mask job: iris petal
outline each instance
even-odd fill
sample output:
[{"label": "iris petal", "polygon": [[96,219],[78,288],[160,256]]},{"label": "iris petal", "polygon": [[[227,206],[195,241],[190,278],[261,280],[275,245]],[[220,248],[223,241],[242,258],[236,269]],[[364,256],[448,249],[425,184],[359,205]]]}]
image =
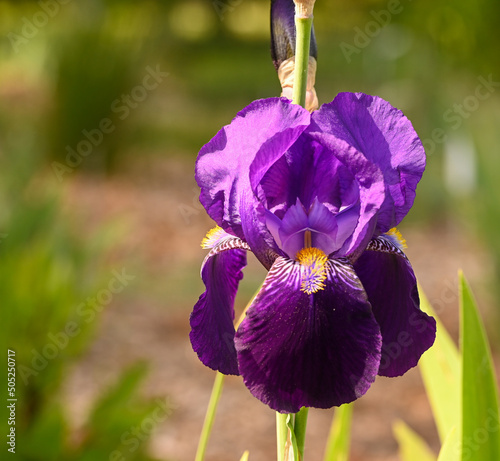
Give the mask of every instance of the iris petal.
[{"label": "iris petal", "polygon": [[304,247],[304,232],[309,226],[308,217],[306,211],[298,198],[296,204],[289,208],[284,216],[280,227],[279,228],[279,241],[281,241],[282,249],[289,257],[293,259],[297,253]]},{"label": "iris petal", "polygon": [[322,126],[316,124],[315,114],[322,109],[313,113],[313,120],[305,136],[309,136],[321,143],[332,155],[336,157],[353,176],[359,191],[359,217],[355,228],[340,250],[335,255],[339,257],[349,256],[355,259],[365,248],[372,237],[377,225],[379,211],[385,197],[385,187],[383,174],[379,167],[365,157],[363,153],[336,136],[324,131]]},{"label": "iris petal", "polygon": [[380,330],[373,316],[364,291],[351,266],[346,262],[328,260],[326,287],[311,296],[301,291],[302,269],[300,263],[280,257],[275,261],[262,288],[247,313],[236,334],[235,340],[240,372],[253,395],[277,411],[295,413],[303,406],[327,408],[352,401],[364,394],[375,378],[379,367],[381,343]]},{"label": "iris petal", "polygon": [[[313,203],[309,212],[309,224],[312,231],[312,246],[319,248],[327,254],[331,254],[339,249],[347,238],[355,228],[358,218],[357,209],[354,214],[347,211],[334,214],[323,204],[316,198]],[[348,215],[352,218],[351,220]]]},{"label": "iris petal", "polygon": [[376,319],[380,326],[383,340],[382,353],[379,375],[393,377],[401,375],[416,365],[420,357],[434,342],[437,322],[419,309],[419,298],[415,275],[409,262],[403,252],[388,239],[382,236],[371,241],[367,249],[355,263],[354,267],[367,293]]},{"label": "iris petal", "polygon": [[336,212],[340,209],[354,204],[359,201],[359,188],[354,175],[334,154],[330,149],[308,136],[302,135],[290,147],[286,154],[272,165],[258,184],[257,190],[261,191],[260,197],[266,208],[272,211],[282,218],[282,213],[295,204],[298,198],[307,210],[316,198],[330,208],[332,212]]},{"label": "iris petal", "polygon": [[[244,233],[241,227],[241,199],[250,189],[250,171],[259,180],[265,172],[289,147],[306,128],[310,119],[310,114],[303,108],[284,99],[271,98],[255,101],[238,113],[231,123],[220,130],[215,137],[200,150],[196,165],[196,180],[201,189],[200,201],[214,221],[225,230],[238,237],[244,238]],[[255,207],[258,199],[253,197],[248,206]]]},{"label": "iris petal", "polygon": [[332,134],[346,142],[379,167],[383,173],[385,185],[385,199],[379,213],[377,228],[377,233],[385,232],[399,223],[408,212],[413,204],[417,184],[420,180],[425,168],[425,152],[421,142],[411,123],[402,112],[380,98],[360,93],[341,93],[330,103],[324,105],[312,116],[322,131]]},{"label": "iris petal", "polygon": [[242,229],[245,235],[245,239],[254,254],[259,260],[265,268],[269,270],[277,256],[284,253],[280,250],[268,226],[272,229],[272,224],[268,218],[269,213],[265,209],[260,203],[255,204],[254,199],[247,194],[242,198],[241,215],[241,221]]},{"label": "iris petal", "polygon": [[325,254],[330,254],[340,249],[345,241],[355,228],[358,221],[358,207],[347,207],[338,213],[331,210],[315,198],[307,213],[299,198],[296,203],[288,209],[281,220],[272,213],[266,210],[266,225],[278,245],[290,259],[295,258],[297,254],[305,245],[304,235],[305,231],[309,231],[311,235],[311,246],[321,249]]},{"label": "iris petal", "polygon": [[191,330],[190,337],[193,349],[205,365],[226,374],[239,375],[234,339],[235,331],[233,324],[234,316],[234,302],[239,283],[243,276],[242,270],[246,265],[246,243],[220,231],[216,244],[207,256],[202,267],[201,274],[207,290],[201,295],[193,310],[190,319]]}]

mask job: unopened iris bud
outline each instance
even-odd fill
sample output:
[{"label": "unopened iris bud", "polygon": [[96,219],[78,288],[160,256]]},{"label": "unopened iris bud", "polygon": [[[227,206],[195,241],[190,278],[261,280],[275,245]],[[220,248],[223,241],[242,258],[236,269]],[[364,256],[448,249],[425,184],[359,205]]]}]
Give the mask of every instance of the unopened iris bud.
[{"label": "unopened iris bud", "polygon": [[[277,70],[282,90],[281,96],[292,99],[294,81],[296,36],[295,14],[305,15],[308,11],[312,15],[312,8],[314,1],[309,0],[305,1],[283,0],[272,0],[271,5],[271,51],[273,62]],[[319,105],[315,89],[314,89],[316,69],[317,50],[314,29],[312,29],[307,83],[306,104],[306,109],[310,111],[316,110]]]},{"label": "unopened iris bud", "polygon": [[[271,54],[276,70],[278,70],[281,64],[295,55],[296,40],[295,17],[296,7],[293,0],[271,0]],[[314,31],[313,28],[311,35],[310,56],[317,58],[317,49]],[[315,4],[309,0],[301,3],[310,3]],[[301,12],[305,9],[300,7]]]}]

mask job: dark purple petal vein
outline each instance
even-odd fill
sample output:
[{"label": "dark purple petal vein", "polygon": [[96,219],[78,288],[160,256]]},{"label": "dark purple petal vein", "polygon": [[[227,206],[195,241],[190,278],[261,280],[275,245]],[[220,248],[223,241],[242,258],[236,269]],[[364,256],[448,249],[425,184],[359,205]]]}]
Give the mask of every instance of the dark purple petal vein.
[{"label": "dark purple petal vein", "polygon": [[295,413],[303,406],[325,408],[353,401],[365,393],[375,378],[379,367],[381,342],[380,331],[360,283],[350,266],[337,261],[329,261],[326,288],[310,296],[300,290],[302,268],[298,263],[278,257],[271,269],[261,290],[254,301],[236,334],[235,340],[240,371],[245,383],[253,395],[277,411]]}]

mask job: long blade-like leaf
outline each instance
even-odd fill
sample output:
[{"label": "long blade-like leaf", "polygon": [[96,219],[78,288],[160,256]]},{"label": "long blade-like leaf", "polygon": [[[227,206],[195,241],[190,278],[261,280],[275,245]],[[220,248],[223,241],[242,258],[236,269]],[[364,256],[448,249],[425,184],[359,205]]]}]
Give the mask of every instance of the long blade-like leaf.
[{"label": "long blade-like leaf", "polygon": [[401,461],[436,461],[436,457],[427,444],[421,437],[402,421],[399,421],[394,424],[393,429],[394,433],[399,445],[399,454]]},{"label": "long blade-like leaf", "polygon": [[500,461],[500,451],[498,397],[490,350],[484,328],[478,312],[477,307],[469,286],[461,272],[460,274],[460,300],[461,322],[462,356],[462,406],[463,410],[462,429],[462,461]]},{"label": "long blade-like leaf", "polygon": [[454,426],[446,438],[442,446],[439,454],[438,461],[461,461],[460,442],[460,434],[458,429]]},{"label": "long blade-like leaf", "polygon": [[335,410],[334,416],[331,427],[325,452],[324,461],[348,461],[349,456],[351,427],[353,404],[345,404]]},{"label": "long blade-like leaf", "polygon": [[429,350],[424,353],[419,362],[419,367],[434,416],[442,444],[452,428],[460,424],[460,407],[461,371],[460,355],[457,348],[435,313],[421,290],[420,291],[422,310],[435,317],[437,322],[437,330],[435,343]]}]

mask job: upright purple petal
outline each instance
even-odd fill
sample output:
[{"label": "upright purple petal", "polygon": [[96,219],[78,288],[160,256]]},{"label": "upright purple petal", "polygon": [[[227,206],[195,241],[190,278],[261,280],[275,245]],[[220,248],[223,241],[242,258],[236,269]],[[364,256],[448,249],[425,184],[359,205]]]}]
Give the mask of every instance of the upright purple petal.
[{"label": "upright purple petal", "polygon": [[353,401],[365,393],[375,378],[379,367],[381,342],[380,331],[360,283],[350,265],[335,261],[329,261],[325,289],[309,295],[301,291],[302,267],[299,263],[279,257],[271,269],[262,288],[237,331],[235,339],[240,372],[253,395],[277,411],[295,413],[303,406],[326,408]]},{"label": "upright purple petal", "polygon": [[297,203],[288,209],[283,218],[279,231],[279,236],[275,240],[281,243],[281,247],[289,257],[293,259],[298,251],[300,251],[304,246],[304,240],[303,233],[308,227],[308,217],[306,211],[301,203],[299,199],[297,199]]},{"label": "upright purple petal", "polygon": [[[325,128],[316,123],[319,118],[315,115],[323,109],[313,113],[313,119],[309,128],[303,137],[308,136],[322,145],[324,149],[341,162],[344,168],[351,174],[355,181],[354,186],[358,188],[359,200],[359,217],[356,227],[341,249],[334,254],[338,257],[349,256],[355,259],[366,247],[376,229],[380,209],[385,199],[385,187],[383,174],[378,166],[366,158],[364,154],[343,140],[322,130]],[[352,197],[351,185],[344,186],[348,197]],[[319,117],[320,122],[324,122],[324,117]]]},{"label": "upright purple petal", "polygon": [[382,236],[373,240],[367,249],[355,263],[354,267],[367,293],[376,319],[380,326],[383,341],[379,375],[391,377],[400,376],[417,364],[420,357],[434,342],[436,330],[436,323],[434,319],[420,310],[418,290],[414,273],[410,264],[404,253],[392,244],[389,239]]},{"label": "upright purple petal", "polygon": [[425,168],[425,152],[421,142],[411,123],[400,110],[395,108],[381,98],[360,93],[340,93],[331,103],[323,105],[313,116],[321,131],[335,135],[363,154],[366,158],[377,165],[383,173],[385,184],[385,200],[378,217],[377,233],[382,233],[397,225],[409,211],[415,198],[415,190]]},{"label": "upright purple petal", "polygon": [[312,246],[320,249],[328,255],[338,250],[352,233],[356,227],[359,217],[359,209],[357,204],[346,207],[335,214],[325,205],[321,204],[317,198],[316,198],[309,212],[309,220],[310,228],[314,230],[312,234]]},{"label": "upright purple petal", "polygon": [[[255,175],[260,176],[279,158],[300,135],[309,124],[310,114],[300,106],[291,104],[287,99],[272,98],[255,101],[238,113],[231,123],[220,130],[216,136],[200,150],[196,166],[196,180],[201,189],[200,201],[214,221],[225,230],[234,235],[245,238],[241,227],[241,199],[250,190],[249,175],[251,164]],[[249,206],[255,206],[257,198],[247,197],[250,201]]]},{"label": "upright purple petal", "polygon": [[359,201],[359,188],[354,173],[336,157],[333,151],[316,140],[303,134],[290,148],[285,156],[278,159],[267,171],[262,179],[251,176],[251,183],[262,202],[267,208],[281,218],[284,212],[299,199],[307,210],[316,199],[325,204],[333,211],[337,211],[344,207],[352,205]]},{"label": "upright purple petal", "polygon": [[235,331],[233,324],[234,318],[234,302],[239,283],[243,276],[242,270],[246,265],[246,253],[247,245],[239,239],[228,236],[218,240],[218,243],[205,259],[201,273],[206,290],[200,297],[194,308],[190,318],[191,331],[190,338],[193,348],[204,365],[225,374],[239,375],[234,339]]},{"label": "upright purple petal", "polygon": [[241,226],[247,243],[254,254],[266,269],[270,269],[275,259],[279,256],[284,256],[284,253],[278,247],[268,226],[268,213],[260,202],[255,203],[255,197],[248,191],[242,198],[241,213]]},{"label": "upright purple petal", "polygon": [[305,209],[298,197],[296,204],[289,207],[281,220],[273,213],[266,211],[266,225],[278,246],[291,260],[305,246],[305,231],[309,231],[311,235],[311,246],[320,249],[327,255],[331,254],[338,250],[352,233],[356,226],[359,218],[359,208],[355,206],[346,207],[339,212],[335,212],[315,198],[309,210]]}]

